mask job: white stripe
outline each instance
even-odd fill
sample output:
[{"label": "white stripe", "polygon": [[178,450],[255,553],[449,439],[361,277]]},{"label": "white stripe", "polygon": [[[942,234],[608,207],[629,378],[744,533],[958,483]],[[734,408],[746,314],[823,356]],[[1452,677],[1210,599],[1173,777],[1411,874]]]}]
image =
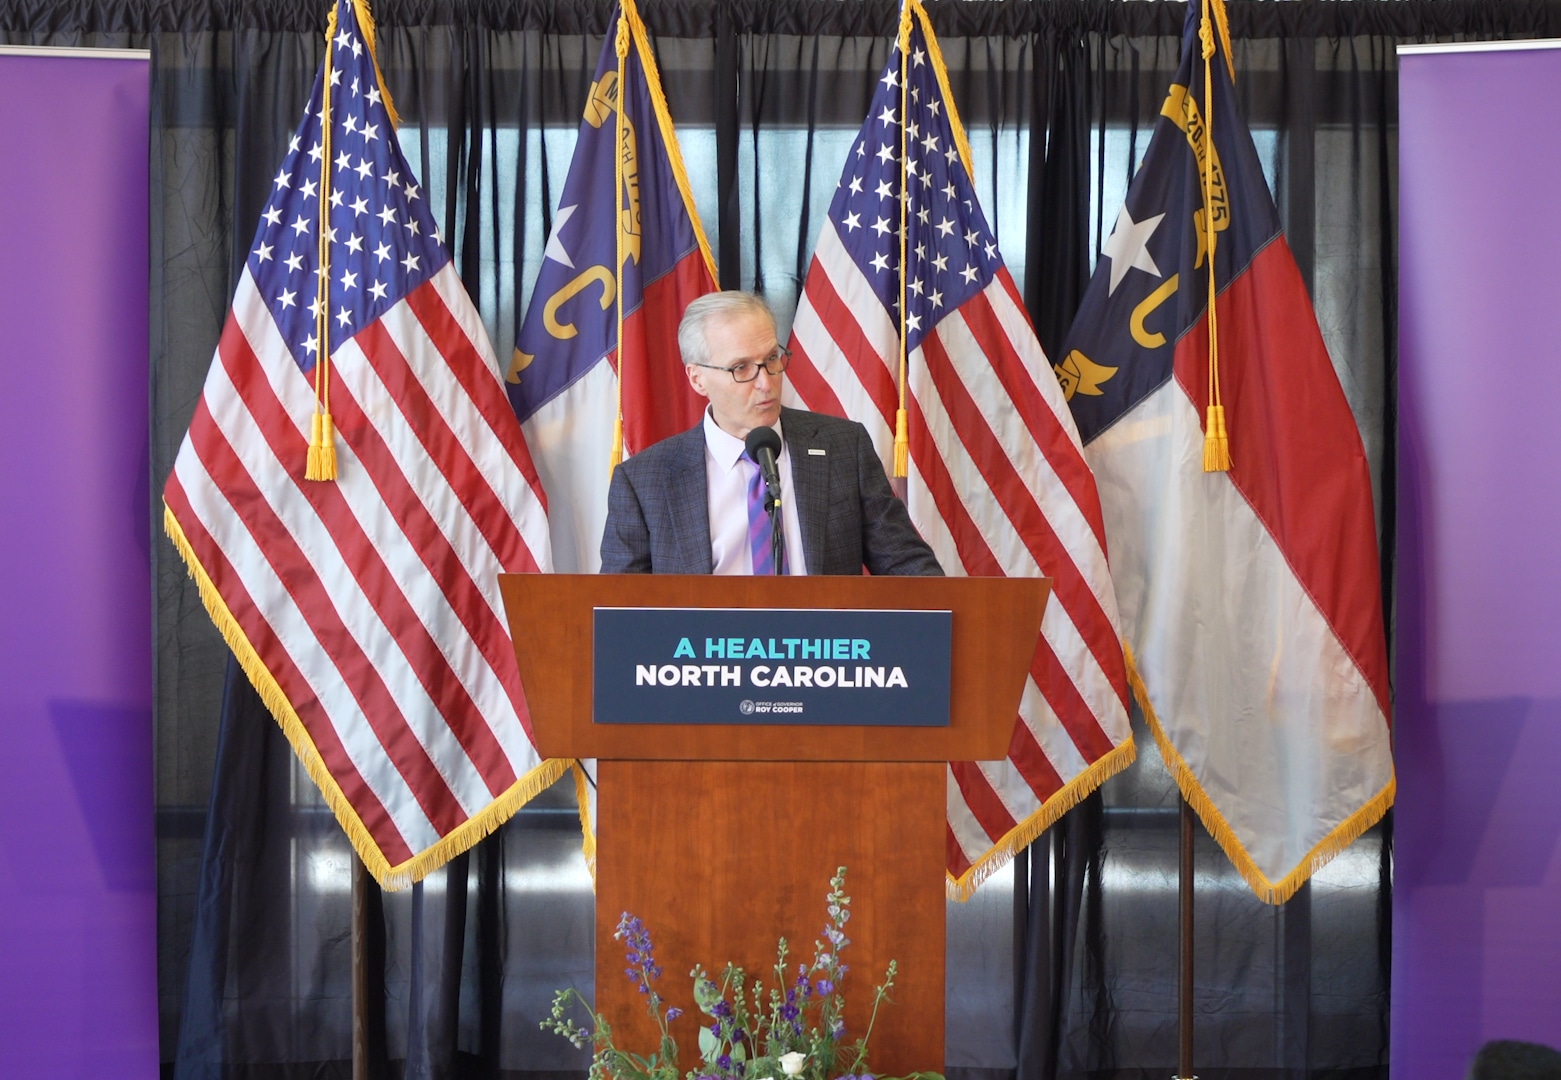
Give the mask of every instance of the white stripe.
[{"label": "white stripe", "polygon": [[342,726],[330,718],[362,715],[340,673],[317,643],[311,628],[236,512],[204,468],[187,436],[173,469],[197,519],[223,553],[260,616],[267,623],[318,703],[317,708],[337,732],[345,753],[364,782],[384,808],[401,836],[414,852],[429,847],[440,838],[407,784],[365,724]]},{"label": "white stripe", "polygon": [[[220,363],[214,366],[207,404],[216,424],[276,516],[305,556],[307,567],[321,583],[344,627],[381,679],[407,725],[468,815],[477,812],[493,798],[478,772],[422,684],[414,667],[363,591],[346,560],[314,510],[274,454]],[[391,574],[405,582],[427,572],[419,563],[389,566]],[[351,470],[359,479],[338,480],[338,487],[369,483],[360,468]],[[331,713],[331,721],[342,734],[352,714]],[[297,382],[307,386],[303,374],[292,368]],[[340,463],[349,467],[357,463],[349,458]]]},{"label": "white stripe", "polygon": [[544,489],[554,494],[548,515],[554,568],[561,573],[596,573],[600,567],[600,542],[605,524],[609,478],[609,459],[616,406],[616,376],[604,359],[562,393],[557,395],[529,418],[523,428]]},{"label": "white stripe", "polygon": [[1076,424],[1063,392],[1023,310],[1017,307],[1006,289],[996,281],[988,285],[984,292],[1009,342],[1013,346],[1060,427],[1067,435],[1076,452],[1082,452],[1082,444]]},{"label": "white stripe", "polygon": [[[1020,705],[1020,714],[1047,758],[1066,783],[1084,771],[1090,765],[1056,716],[1033,677],[1027,677]],[[1123,711],[1118,701],[1117,711]]]},{"label": "white stripe", "polygon": [[1271,535],[1225,474],[1202,473],[1203,436],[1196,411],[1178,384],[1171,380],[1090,444],[1086,454],[1099,480],[1124,626],[1162,726],[1260,871],[1273,882],[1288,876],[1318,842],[1384,788],[1393,775],[1389,733],[1374,693],[1296,578]]},{"label": "white stripe", "polygon": [[482,359],[490,377],[503,389],[503,371],[499,365],[485,327],[459,276],[455,270],[452,261],[447,263],[429,280],[444,304]]},{"label": "white stripe", "polygon": [[992,841],[965,801],[964,795],[957,782],[952,767],[946,770],[947,784],[947,819],[956,841],[968,861],[973,863],[991,849]]}]

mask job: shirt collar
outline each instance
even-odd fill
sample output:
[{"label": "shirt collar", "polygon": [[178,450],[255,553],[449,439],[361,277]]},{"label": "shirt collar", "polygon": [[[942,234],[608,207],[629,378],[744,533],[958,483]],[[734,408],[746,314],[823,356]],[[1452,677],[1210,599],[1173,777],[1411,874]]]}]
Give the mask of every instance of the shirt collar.
[{"label": "shirt collar", "polygon": [[[703,415],[703,427],[707,449],[712,458],[721,469],[730,470],[745,453],[746,449],[745,443],[720,428],[713,418],[710,408],[707,407]],[[778,417],[773,429],[782,436],[782,445],[784,453],[784,439],[780,420]]]}]

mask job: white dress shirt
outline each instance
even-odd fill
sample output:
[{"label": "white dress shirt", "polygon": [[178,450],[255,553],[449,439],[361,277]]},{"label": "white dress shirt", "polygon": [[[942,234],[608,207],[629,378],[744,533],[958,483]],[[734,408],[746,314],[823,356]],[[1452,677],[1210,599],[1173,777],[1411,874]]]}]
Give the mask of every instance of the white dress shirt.
[{"label": "white dress shirt", "polygon": [[[712,547],[713,572],[718,575],[751,575],[753,571],[752,553],[749,545],[748,486],[754,467],[744,461],[745,443],[719,428],[707,407],[703,420],[706,448],[705,458],[708,508]],[[807,574],[794,491],[789,449],[782,433],[782,448],[778,461],[782,490],[781,512],[788,573],[795,575]],[[774,430],[782,432],[778,419]]]}]

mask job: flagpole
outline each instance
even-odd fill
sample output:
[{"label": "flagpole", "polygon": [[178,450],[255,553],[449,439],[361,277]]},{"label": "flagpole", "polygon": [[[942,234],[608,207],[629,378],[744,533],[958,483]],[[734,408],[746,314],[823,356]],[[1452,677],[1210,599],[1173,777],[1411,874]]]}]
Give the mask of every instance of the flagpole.
[{"label": "flagpole", "polygon": [[1196,1080],[1193,1070],[1193,1009],[1194,987],[1193,951],[1194,937],[1194,817],[1191,804],[1183,797],[1180,802],[1179,883],[1179,957],[1178,1002],[1179,1060],[1176,1080]]},{"label": "flagpole", "polygon": [[366,1010],[368,967],[365,951],[365,933],[368,881],[367,869],[361,857],[354,852],[352,858],[351,883],[351,946],[352,1025],[351,1032],[352,1080],[370,1080],[368,1053],[367,1019]]}]

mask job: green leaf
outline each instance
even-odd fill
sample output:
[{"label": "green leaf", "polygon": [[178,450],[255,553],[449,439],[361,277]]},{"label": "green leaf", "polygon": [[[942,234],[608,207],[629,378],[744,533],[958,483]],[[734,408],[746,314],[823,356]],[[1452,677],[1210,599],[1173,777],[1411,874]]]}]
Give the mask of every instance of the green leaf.
[{"label": "green leaf", "polygon": [[721,1041],[707,1028],[701,1027],[699,1033],[699,1044],[701,1055],[705,1061],[713,1063],[720,1053]]}]

